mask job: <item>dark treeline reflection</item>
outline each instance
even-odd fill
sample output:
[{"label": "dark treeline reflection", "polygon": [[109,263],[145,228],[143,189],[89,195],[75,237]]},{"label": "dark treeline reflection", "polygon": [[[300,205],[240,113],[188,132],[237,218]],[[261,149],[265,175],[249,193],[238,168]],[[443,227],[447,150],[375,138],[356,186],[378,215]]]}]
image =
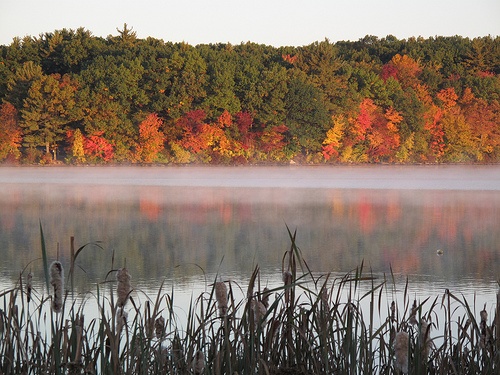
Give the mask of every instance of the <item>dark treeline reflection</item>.
[{"label": "dark treeline reflection", "polygon": [[52,259],[58,257],[69,267],[70,237],[74,235],[77,247],[86,243],[100,241],[101,248],[89,245],[78,258],[77,284],[84,288],[87,282],[102,281],[109,270],[126,265],[135,279],[145,283],[173,277],[181,283],[184,278],[202,272],[239,273],[248,276],[257,263],[264,272],[280,272],[282,256],[290,244],[286,224],[293,231],[297,230],[297,242],[310,268],[316,271],[349,271],[364,261],[366,267],[376,272],[390,272],[390,266],[395,273],[434,276],[448,280],[469,278],[476,281],[496,279],[500,260],[498,245],[500,241],[500,198],[498,192],[476,191],[302,189],[275,189],[253,188],[244,189],[144,186],[44,185],[32,186],[8,184],[1,187],[0,243],[2,256],[1,273],[14,281],[25,265],[36,274],[42,276],[39,223],[42,224],[49,254]]}]

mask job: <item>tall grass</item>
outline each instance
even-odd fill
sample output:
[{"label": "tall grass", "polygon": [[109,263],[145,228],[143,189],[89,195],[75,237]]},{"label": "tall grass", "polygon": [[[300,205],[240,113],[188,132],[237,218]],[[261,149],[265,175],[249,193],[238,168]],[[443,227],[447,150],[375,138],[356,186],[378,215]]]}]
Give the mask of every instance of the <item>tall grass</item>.
[{"label": "tall grass", "polygon": [[[130,285],[130,276],[126,268],[112,268],[93,293],[82,299],[67,298],[72,292],[76,259],[86,246],[72,252],[68,287],[58,296],[57,271],[63,267],[56,258],[50,269],[41,227],[42,253],[48,295],[35,293],[31,287],[31,275],[26,268],[20,274],[16,286],[0,294],[3,303],[0,310],[0,374],[293,374],[391,374],[398,373],[421,374],[498,374],[500,370],[500,291],[496,303],[495,316],[489,319],[485,306],[480,312],[463,297],[447,290],[443,295],[421,301],[412,300],[408,294],[408,283],[398,286],[392,273],[383,278],[376,278],[363,264],[340,278],[333,278],[331,274],[314,274],[296,243],[296,234],[289,231],[290,247],[284,254],[282,262],[283,284],[271,289],[261,287],[259,266],[255,267],[244,294],[234,281],[222,280],[217,275],[204,293],[192,298],[186,309],[187,320],[181,322],[175,312],[174,291],[165,291],[163,283],[155,296],[147,296],[145,303],[139,304]],[[95,301],[99,312],[97,317],[85,318],[87,300]],[[403,301],[396,299],[396,290],[404,287]],[[382,301],[391,301],[389,306]]]}]

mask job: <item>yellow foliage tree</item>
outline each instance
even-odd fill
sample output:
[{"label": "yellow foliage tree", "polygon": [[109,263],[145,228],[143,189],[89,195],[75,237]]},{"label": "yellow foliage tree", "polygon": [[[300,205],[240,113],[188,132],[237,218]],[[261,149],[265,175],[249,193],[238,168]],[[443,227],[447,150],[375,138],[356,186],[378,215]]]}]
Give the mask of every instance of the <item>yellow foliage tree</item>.
[{"label": "yellow foliage tree", "polygon": [[345,119],[341,114],[337,116],[332,116],[333,126],[327,131],[325,139],[322,144],[322,153],[325,159],[328,160],[333,157],[337,157],[339,154],[339,150],[341,146],[342,142],[341,141],[344,135]]},{"label": "yellow foliage tree", "polygon": [[76,129],[73,135],[72,151],[72,155],[77,163],[84,163],[86,160],[84,149],[84,137],[80,130],[81,129]]}]

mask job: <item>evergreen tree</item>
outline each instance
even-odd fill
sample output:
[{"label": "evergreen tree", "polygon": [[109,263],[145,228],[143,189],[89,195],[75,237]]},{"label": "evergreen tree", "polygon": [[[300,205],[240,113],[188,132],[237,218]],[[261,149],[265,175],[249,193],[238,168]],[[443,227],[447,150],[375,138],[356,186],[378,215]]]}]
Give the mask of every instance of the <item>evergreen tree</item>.
[{"label": "evergreen tree", "polygon": [[75,120],[75,94],[76,88],[68,76],[61,77],[56,74],[54,75],[43,75],[34,81],[28,91],[28,95],[24,102],[21,112],[22,119],[20,124],[23,129],[25,147],[34,148],[38,146],[45,146],[45,154],[53,153],[53,159],[56,160],[58,147],[59,142],[63,140],[68,125]]}]

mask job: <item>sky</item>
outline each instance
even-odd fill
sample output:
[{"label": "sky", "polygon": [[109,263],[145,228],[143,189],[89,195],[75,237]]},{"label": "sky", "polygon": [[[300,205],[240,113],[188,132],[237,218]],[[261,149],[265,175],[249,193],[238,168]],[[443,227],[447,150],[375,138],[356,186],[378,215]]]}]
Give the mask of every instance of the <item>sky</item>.
[{"label": "sky", "polygon": [[118,34],[117,28],[123,30],[124,22],[141,38],[152,37],[166,41],[185,42],[192,45],[214,43],[226,43],[237,44],[251,42],[275,46],[301,46],[328,39],[332,42],[343,41],[356,41],[369,34],[381,38],[392,35],[400,39],[415,37],[453,36],[458,35],[465,37],[500,36],[500,0],[302,0],[140,0],[86,0],[82,1],[66,0],[0,0],[0,45],[9,45],[14,37],[32,36],[37,37],[41,34],[65,28],[75,30],[81,26],[96,36],[105,37]]}]

